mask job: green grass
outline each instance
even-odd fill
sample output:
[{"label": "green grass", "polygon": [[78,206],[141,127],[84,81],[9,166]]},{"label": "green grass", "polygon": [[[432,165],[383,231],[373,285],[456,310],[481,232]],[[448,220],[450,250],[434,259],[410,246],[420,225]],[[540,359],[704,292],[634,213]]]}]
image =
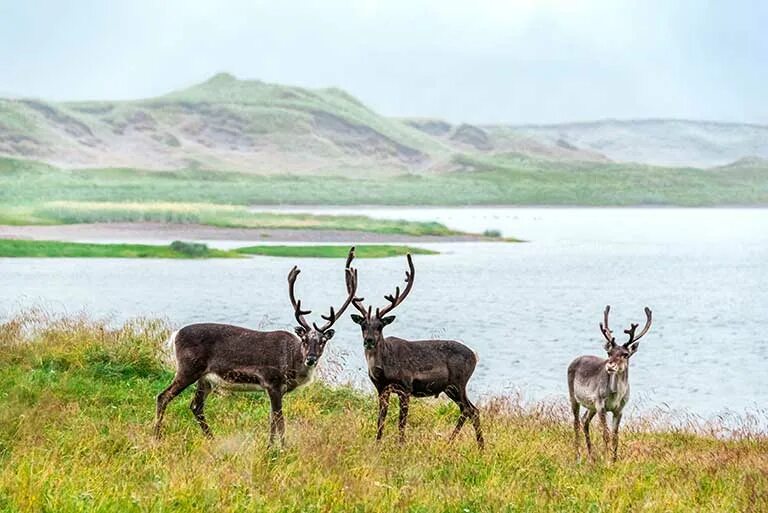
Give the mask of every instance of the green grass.
[{"label": "green grass", "polygon": [[[346,258],[349,250],[348,246],[313,245],[307,246],[252,246],[228,250],[211,249],[204,244],[175,241],[169,245],[121,244],[111,244],[24,240],[14,239],[0,239],[0,257],[87,257],[114,258],[236,258],[245,255],[257,255],[281,257],[320,258]],[[356,250],[356,258],[381,258],[410,254],[434,255],[438,252],[415,247],[395,245],[357,245]]]},{"label": "green grass", "polygon": [[540,161],[508,155],[482,158],[456,157],[456,164],[474,170],[429,176],[412,175],[356,179],[328,176],[258,176],[236,173],[190,170],[160,172],[114,169],[65,171],[39,163],[0,158],[0,222],[17,223],[29,220],[62,222],[59,217],[79,218],[65,206],[81,203],[206,203],[227,206],[297,204],[306,205],[576,205],[603,206],[658,205],[700,206],[715,205],[768,205],[768,169],[750,167],[721,169],[675,169],[629,164],[570,163]]},{"label": "green grass", "polygon": [[[328,245],[290,246],[262,245],[239,248],[235,251],[240,253],[256,255],[290,257],[335,258],[347,258],[349,246]],[[355,253],[356,258],[383,258],[411,254],[434,255],[438,252],[421,248],[396,245],[357,245]]]},{"label": "green grass", "polygon": [[268,400],[260,394],[212,395],[206,406],[207,417],[217,437],[211,442],[203,438],[189,411],[190,389],[169,405],[161,442],[150,436],[156,395],[171,381],[172,373],[159,363],[159,346],[171,328],[159,321],[136,320],[117,328],[83,318],[55,319],[33,311],[0,324],[0,494],[0,512],[191,512],[195,511],[324,512],[613,512],[634,511],[759,512],[768,509],[768,444],[764,436],[748,434],[725,440],[677,429],[657,431],[629,418],[622,433],[619,462],[613,465],[603,462],[574,464],[570,427],[563,398],[554,406],[522,406],[507,398],[488,401],[480,407],[488,447],[479,453],[468,427],[451,447],[445,442],[459,414],[447,400],[412,400],[407,442],[398,443],[394,403],[382,443],[374,443],[377,406],[373,395],[318,383],[287,395],[284,402],[288,445],[282,453],[267,452]]},{"label": "green grass", "polygon": [[169,245],[121,244],[76,243],[72,242],[23,240],[13,239],[0,239],[0,257],[89,257],[112,258],[173,258],[177,259],[194,258],[235,258],[243,256],[236,252],[209,248],[203,244],[185,243],[178,240]]}]

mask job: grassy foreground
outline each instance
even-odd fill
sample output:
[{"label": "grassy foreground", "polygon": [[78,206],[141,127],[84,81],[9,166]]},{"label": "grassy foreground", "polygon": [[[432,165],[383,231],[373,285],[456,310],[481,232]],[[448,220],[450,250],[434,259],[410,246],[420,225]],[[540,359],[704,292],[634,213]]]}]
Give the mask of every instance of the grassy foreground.
[{"label": "grassy foreground", "polygon": [[158,362],[158,345],[170,332],[165,322],[138,319],[117,329],[82,318],[53,319],[34,311],[0,324],[0,495],[0,512],[187,512],[200,511],[329,512],[364,511],[403,512],[578,511],[601,512],[639,511],[756,512],[768,509],[768,444],[764,437],[746,433],[727,441],[676,430],[652,431],[636,421],[627,423],[618,464],[574,464],[571,449],[571,428],[560,405],[523,408],[511,400],[495,399],[481,407],[488,449],[478,452],[468,428],[450,449],[445,440],[457,417],[456,408],[444,400],[413,400],[408,442],[399,444],[392,413],[383,444],[373,443],[376,410],[374,397],[348,388],[315,384],[285,397],[288,447],[281,453],[265,453],[269,401],[257,394],[214,395],[208,403],[207,414],[217,438],[209,442],[201,436],[189,410],[190,390],[171,404],[166,415],[165,436],[159,443],[150,436],[155,396],[171,380],[171,373]]},{"label": "grassy foreground", "polygon": [[[342,245],[276,246],[252,246],[228,250],[212,249],[204,244],[175,241],[169,245],[121,244],[79,243],[73,242],[0,239],[0,257],[66,257],[135,258],[236,258],[245,255],[258,255],[282,257],[317,258],[346,258],[350,246]],[[415,247],[396,245],[358,245],[356,254],[357,258],[380,258],[404,255],[408,253],[431,255],[438,254],[438,252]]]}]

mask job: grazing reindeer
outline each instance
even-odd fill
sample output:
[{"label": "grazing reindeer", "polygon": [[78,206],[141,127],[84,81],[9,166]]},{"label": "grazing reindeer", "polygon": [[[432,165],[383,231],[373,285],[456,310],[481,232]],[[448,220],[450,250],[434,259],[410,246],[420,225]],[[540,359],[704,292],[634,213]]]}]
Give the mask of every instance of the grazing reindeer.
[{"label": "grazing reindeer", "polygon": [[214,387],[237,391],[266,390],[271,404],[269,445],[272,446],[276,437],[283,443],[285,430],[282,409],[282,401],[284,394],[310,382],[327,341],[333,337],[335,331],[331,327],[344,312],[354,297],[357,284],[356,270],[349,268],[345,270],[349,296],[337,312],[331,306],[329,316],[322,316],[327,322],[321,327],[314,323],[310,326],[304,317],[312,312],[301,309],[301,301],[296,300],[294,290],[295,282],[300,271],[295,265],[288,275],[289,295],[298,325],[293,333],[286,331],[257,331],[231,325],[217,324],[197,324],[189,325],[172,334],[168,342],[175,355],[177,366],[176,373],[170,386],[157,396],[156,422],[154,429],[155,436],[159,438],[164,412],[169,402],[191,384],[197,382],[197,389],[190,406],[204,434],[210,438],[212,434],[203,412],[205,399]]},{"label": "grazing reindeer", "polygon": [[618,444],[618,432],[624,406],[628,403],[630,389],[628,377],[629,358],[638,350],[639,340],[649,331],[652,321],[652,311],[646,306],[645,311],[647,319],[645,326],[639,334],[635,334],[638,324],[632,323],[629,329],[623,330],[629,337],[628,341],[622,345],[617,344],[609,327],[608,321],[610,306],[605,306],[603,323],[599,325],[606,342],[604,347],[609,356],[606,360],[595,356],[579,356],[568,367],[568,381],[569,393],[574,419],[575,450],[577,459],[579,458],[579,437],[580,425],[579,418],[580,406],[587,408],[582,420],[588,455],[593,458],[589,426],[593,418],[597,413],[600,422],[606,451],[610,440],[606,417],[608,411],[612,413],[612,461],[616,461]]},{"label": "grazing reindeer", "polygon": [[[472,419],[478,445],[482,448],[484,444],[478,409],[467,397],[466,386],[478,361],[476,353],[460,342],[449,340],[421,340],[413,341],[383,336],[383,328],[395,320],[395,316],[386,316],[406,299],[413,286],[415,271],[411,255],[407,254],[408,270],[406,274],[406,286],[402,293],[398,286],[394,295],[384,296],[389,305],[372,313],[371,306],[366,310],[362,304],[364,298],[355,298],[352,303],[361,315],[352,314],[352,320],[361,327],[369,376],[378,393],[379,411],[376,440],[381,440],[391,391],[398,395],[400,405],[399,428],[400,438],[404,441],[410,396],[419,397],[436,396],[443,392],[460,407],[461,414],[449,440],[453,440],[460,431],[467,419]],[[351,251],[347,261],[348,268],[355,255]],[[352,291],[353,282],[348,281],[348,291]]]}]

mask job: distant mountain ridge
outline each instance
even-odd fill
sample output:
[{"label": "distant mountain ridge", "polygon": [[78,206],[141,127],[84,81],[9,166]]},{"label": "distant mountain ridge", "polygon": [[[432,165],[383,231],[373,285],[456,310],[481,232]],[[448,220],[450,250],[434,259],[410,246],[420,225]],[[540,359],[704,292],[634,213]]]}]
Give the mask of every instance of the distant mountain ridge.
[{"label": "distant mountain ridge", "polygon": [[670,119],[647,119],[643,120],[608,120],[550,125],[524,125],[513,127],[515,133],[525,135],[545,143],[551,143],[562,140],[581,148],[590,149],[618,162],[639,162],[653,165],[705,167],[724,166],[746,157],[768,158],[768,125],[711,121],[701,121]]},{"label": "distant mountain ridge", "polygon": [[457,156],[518,154],[530,158],[558,161],[629,161],[658,165],[709,167],[726,165],[744,158],[768,159],[768,126],[679,120],[601,121],[552,125],[484,125],[454,124],[441,120],[383,117],[346,92],[336,88],[312,89],[241,79],[223,72],[202,83],[155,98],[124,101],[54,102],[22,98],[0,99],[0,155],[42,161],[68,168],[126,167],[153,170],[199,168],[269,174],[363,174],[440,173],[458,169]]}]

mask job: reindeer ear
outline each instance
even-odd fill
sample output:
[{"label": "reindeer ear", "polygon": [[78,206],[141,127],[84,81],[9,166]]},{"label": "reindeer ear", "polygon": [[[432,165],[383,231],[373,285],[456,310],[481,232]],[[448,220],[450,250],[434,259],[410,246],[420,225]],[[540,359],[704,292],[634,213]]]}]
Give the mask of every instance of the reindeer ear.
[{"label": "reindeer ear", "polygon": [[296,326],[294,329],[295,333],[299,336],[301,337],[305,335],[307,332],[307,331],[304,327],[300,326]]},{"label": "reindeer ear", "polygon": [[361,325],[363,324],[365,319],[361,316],[356,314],[351,314],[351,318],[355,324]]},{"label": "reindeer ear", "polygon": [[385,326],[390,324],[394,321],[396,317],[394,315],[390,316],[384,317],[380,319],[383,325]]},{"label": "reindeer ear", "polygon": [[630,357],[636,353],[639,347],[639,341],[625,346],[630,352],[629,357]]},{"label": "reindeer ear", "polygon": [[617,346],[617,345],[613,339],[609,342],[607,340],[604,344],[604,348],[606,352],[610,353],[611,350]]},{"label": "reindeer ear", "polygon": [[331,329],[329,329],[324,332],[324,338],[326,341],[331,339],[334,335],[335,334],[335,330]]}]

